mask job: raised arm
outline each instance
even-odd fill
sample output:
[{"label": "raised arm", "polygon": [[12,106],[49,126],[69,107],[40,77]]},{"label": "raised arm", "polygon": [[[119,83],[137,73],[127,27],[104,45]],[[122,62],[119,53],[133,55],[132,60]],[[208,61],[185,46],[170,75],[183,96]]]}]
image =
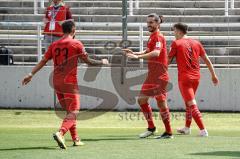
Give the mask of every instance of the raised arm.
[{"label": "raised arm", "polygon": [[146,50],[139,52],[134,52],[130,49],[123,49],[121,50],[127,53],[138,55],[146,54],[148,51]]},{"label": "raised arm", "polygon": [[127,57],[137,59],[150,59],[150,58],[159,56],[160,52],[159,50],[155,50],[144,54],[135,54],[125,50],[124,48],[123,50],[125,53]]},{"label": "raised arm", "polygon": [[86,58],[80,58],[83,62],[91,66],[97,66],[104,65],[108,65],[109,63],[107,59],[98,60],[92,59],[87,56]]}]

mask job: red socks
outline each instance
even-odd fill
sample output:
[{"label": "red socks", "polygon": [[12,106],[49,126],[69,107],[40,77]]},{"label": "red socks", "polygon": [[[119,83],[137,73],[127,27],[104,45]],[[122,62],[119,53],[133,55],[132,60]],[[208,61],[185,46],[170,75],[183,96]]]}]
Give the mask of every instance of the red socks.
[{"label": "red socks", "polygon": [[73,141],[79,140],[79,137],[77,131],[76,124],[77,126],[77,122],[76,119],[73,123],[72,127],[69,129],[71,136]]},{"label": "red socks", "polygon": [[64,119],[62,123],[62,125],[59,131],[62,133],[63,136],[74,124],[75,121],[76,123],[76,115],[73,113],[69,113]]},{"label": "red socks", "polygon": [[[140,106],[143,113],[148,124],[148,128],[152,129],[153,128],[155,127],[153,120],[152,113],[153,115],[151,106],[147,103],[148,104],[143,104]],[[170,124],[170,113],[168,108],[166,109],[161,109],[160,112],[161,117],[163,122],[165,126],[166,132],[172,134],[172,130]]]},{"label": "red socks", "polygon": [[190,128],[192,121],[192,115],[191,106],[187,106],[186,104],[186,108],[185,121],[185,127]]},{"label": "red socks", "polygon": [[160,114],[163,122],[165,126],[165,129],[167,133],[172,134],[172,131],[170,123],[170,113],[168,108],[164,109],[160,109]]},{"label": "red socks", "polygon": [[199,128],[201,130],[205,129],[202,119],[202,116],[197,106],[198,105],[194,105],[190,106],[191,108],[191,110],[192,116]]},{"label": "red socks", "polygon": [[155,127],[154,123],[153,123],[152,110],[151,106],[147,103],[145,104],[140,105],[141,109],[142,113],[143,112],[145,119],[146,119],[148,124],[148,128],[152,129],[153,128]]}]

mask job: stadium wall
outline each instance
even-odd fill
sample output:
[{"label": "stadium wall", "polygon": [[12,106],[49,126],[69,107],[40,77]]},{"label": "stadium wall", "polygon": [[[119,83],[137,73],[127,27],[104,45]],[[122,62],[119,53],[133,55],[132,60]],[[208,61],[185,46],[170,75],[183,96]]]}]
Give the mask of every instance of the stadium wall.
[{"label": "stadium wall", "polygon": [[[139,89],[144,79],[142,75],[147,71],[137,68],[127,68],[126,79],[122,85],[120,76],[121,72],[121,68],[93,68],[80,67],[78,70],[79,76],[78,74],[81,96],[81,109],[112,109],[116,110],[139,109],[134,96],[139,92],[133,90]],[[21,79],[33,68],[28,66],[0,66],[0,73],[1,78],[0,83],[0,108],[54,108],[54,92],[50,85],[49,78],[52,71],[52,68],[48,66],[43,69],[35,76],[30,84],[26,86],[21,86]],[[240,98],[238,97],[240,93],[240,83],[239,81],[240,69],[235,69],[215,69],[220,80],[220,85],[216,87],[212,84],[210,75],[207,69],[202,69],[201,72],[202,77],[201,80],[197,95],[198,104],[201,110],[220,111],[240,111]],[[169,69],[171,81],[169,91],[168,102],[171,109],[174,110],[180,110],[184,108],[184,104],[179,93],[177,82],[177,71],[174,67]],[[157,108],[155,101],[151,100],[151,105],[155,108]]]}]

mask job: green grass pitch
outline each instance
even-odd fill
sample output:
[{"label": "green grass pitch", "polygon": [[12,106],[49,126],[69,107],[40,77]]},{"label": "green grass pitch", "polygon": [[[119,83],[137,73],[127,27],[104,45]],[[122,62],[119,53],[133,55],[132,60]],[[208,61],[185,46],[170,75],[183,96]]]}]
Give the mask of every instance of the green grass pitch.
[{"label": "green grass pitch", "polygon": [[[174,139],[166,140],[157,140],[152,137],[145,139],[139,139],[137,135],[145,130],[146,124],[141,115],[137,112],[108,112],[103,114],[100,112],[81,112],[78,124],[78,130],[82,140],[87,145],[80,147],[73,147],[68,133],[65,138],[68,150],[62,150],[58,148],[55,142],[52,138],[52,133],[56,131],[61,123],[61,119],[57,117],[54,111],[10,110],[0,110],[0,159],[63,159],[68,158],[75,159],[158,159],[160,158],[167,159],[235,159],[240,158],[240,113],[203,113],[204,121],[208,129],[210,137],[202,138],[198,137],[198,130],[194,122],[192,129],[192,134],[189,136],[176,135],[176,128],[183,126],[184,122],[184,114],[176,112],[172,113],[172,118],[171,122],[174,130]],[[156,118],[156,123],[158,130],[158,134],[163,133],[163,126],[160,120]],[[84,120],[86,117],[98,115],[94,118]]]}]

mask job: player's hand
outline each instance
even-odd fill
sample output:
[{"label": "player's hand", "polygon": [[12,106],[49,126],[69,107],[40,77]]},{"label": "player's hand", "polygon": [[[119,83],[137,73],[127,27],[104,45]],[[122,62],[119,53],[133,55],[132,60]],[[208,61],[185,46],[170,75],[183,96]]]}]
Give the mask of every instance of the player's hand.
[{"label": "player's hand", "polygon": [[22,81],[22,85],[26,85],[31,81],[32,77],[32,75],[27,75],[27,77],[26,75]]},{"label": "player's hand", "polygon": [[109,65],[109,61],[106,59],[102,59],[103,66],[104,65]]},{"label": "player's hand", "polygon": [[129,58],[136,59],[140,58],[138,56],[138,55],[133,54],[130,53],[128,54],[125,55]]},{"label": "player's hand", "polygon": [[217,86],[219,83],[218,77],[216,76],[212,76],[212,81],[215,86]]},{"label": "player's hand", "polygon": [[128,49],[122,49],[122,51],[126,54],[134,54],[134,52],[132,50]]}]

